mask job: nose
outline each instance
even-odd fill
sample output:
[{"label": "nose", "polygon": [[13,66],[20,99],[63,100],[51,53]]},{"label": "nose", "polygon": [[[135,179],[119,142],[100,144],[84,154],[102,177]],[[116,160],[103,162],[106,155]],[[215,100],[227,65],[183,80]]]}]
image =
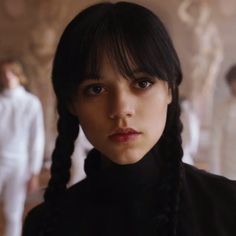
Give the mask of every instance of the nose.
[{"label": "nose", "polygon": [[120,91],[118,92],[113,94],[110,99],[110,103],[109,118],[114,119],[126,119],[132,117],[135,113],[135,103],[134,99],[132,95],[124,91]]}]

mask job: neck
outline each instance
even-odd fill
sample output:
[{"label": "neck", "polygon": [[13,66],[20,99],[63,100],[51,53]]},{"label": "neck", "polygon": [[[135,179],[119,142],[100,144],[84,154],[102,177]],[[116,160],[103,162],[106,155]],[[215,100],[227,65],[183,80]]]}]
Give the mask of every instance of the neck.
[{"label": "neck", "polygon": [[96,188],[101,189],[106,189],[109,193],[108,195],[110,196],[110,191],[114,193],[113,197],[116,199],[118,196],[121,200],[124,197],[132,198],[136,195],[142,194],[145,190],[158,183],[160,178],[159,178],[162,168],[162,164],[159,155],[152,149],[140,160],[133,164],[120,165],[112,162],[103,156],[96,150],[91,151],[88,156],[85,162],[85,170],[88,177],[90,179],[95,183]]},{"label": "neck", "polygon": [[11,89],[9,90],[14,89],[20,86],[20,83],[17,81],[13,81],[10,83],[9,84],[7,89]]}]

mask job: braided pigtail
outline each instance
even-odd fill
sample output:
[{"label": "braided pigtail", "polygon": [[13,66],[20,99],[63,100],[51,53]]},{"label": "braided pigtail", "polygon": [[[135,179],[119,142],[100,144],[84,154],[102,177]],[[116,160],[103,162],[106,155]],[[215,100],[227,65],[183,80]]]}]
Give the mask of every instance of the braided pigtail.
[{"label": "braided pigtail", "polygon": [[179,208],[180,195],[181,179],[181,160],[183,155],[181,134],[182,128],[182,123],[180,119],[180,107],[178,103],[178,92],[177,90],[172,103],[169,105],[168,112],[172,111],[172,114],[168,116],[167,121],[166,127],[162,136],[157,146],[163,160],[166,175],[165,173],[160,189],[163,197],[162,199],[165,203],[161,206],[163,206],[157,220],[158,222],[158,229],[159,235],[175,236],[177,227],[177,215]]},{"label": "braided pigtail", "polygon": [[[181,112],[179,103],[178,105],[177,103],[175,107],[176,108],[176,112],[175,121],[172,122],[172,128],[168,132],[169,140],[169,144],[167,141],[167,145],[166,148],[172,147],[170,151],[170,153],[168,163],[170,180],[169,184],[173,187],[171,189],[172,191],[170,195],[171,198],[170,203],[170,213],[169,217],[170,221],[170,229],[173,231],[169,233],[171,234],[169,235],[176,235],[178,214],[179,207],[180,201],[180,196],[182,177],[182,159],[183,155],[182,142],[181,134],[183,127],[180,117]],[[175,100],[178,101],[178,98]]]},{"label": "braided pigtail", "polygon": [[52,155],[51,177],[49,183],[44,196],[48,211],[47,218],[45,221],[44,233],[41,235],[48,235],[52,232],[57,210],[57,208],[60,198],[66,190],[66,186],[69,180],[70,176],[71,156],[74,150],[74,142],[78,135],[79,129],[78,118],[72,115],[62,106],[59,103],[57,107],[59,116],[58,123],[58,136],[56,140],[55,148]]}]

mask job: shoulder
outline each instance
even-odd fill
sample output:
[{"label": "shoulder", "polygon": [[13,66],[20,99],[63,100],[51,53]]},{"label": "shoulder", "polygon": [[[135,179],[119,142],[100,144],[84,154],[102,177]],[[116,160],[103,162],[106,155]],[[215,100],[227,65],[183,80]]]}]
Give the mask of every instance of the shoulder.
[{"label": "shoulder", "polygon": [[62,207],[69,210],[75,209],[77,207],[83,208],[90,199],[91,194],[92,195],[91,191],[92,191],[90,183],[88,179],[86,177],[85,179],[73,185],[69,188],[67,190],[62,202]]},{"label": "shoulder", "polygon": [[236,181],[228,179],[222,176],[212,174],[205,171],[189,165],[185,164],[183,166],[183,172],[184,186],[185,192],[190,200],[192,205],[198,208],[199,213],[203,208],[203,211],[211,210],[212,214],[213,212],[217,215],[226,216],[231,216],[236,218]]},{"label": "shoulder", "polygon": [[22,98],[22,102],[24,102],[26,110],[27,110],[27,115],[31,114],[30,118],[31,117],[40,116],[38,115],[42,114],[42,105],[38,97],[31,93],[25,90],[24,92],[24,96]]},{"label": "shoulder", "polygon": [[41,204],[32,209],[27,215],[24,222],[23,229],[23,234],[21,235],[26,236],[39,235],[40,230],[43,228],[44,219],[46,218],[47,210],[46,205],[43,203],[41,203]]},{"label": "shoulder", "polygon": [[36,106],[41,106],[41,103],[38,97],[35,95],[25,90],[25,98],[31,103]]},{"label": "shoulder", "polygon": [[[59,228],[64,227],[71,224],[73,220],[78,220],[79,215],[84,211],[88,210],[89,205],[89,201],[90,191],[88,186],[88,182],[86,179],[72,186],[68,189],[63,197],[60,201],[57,218],[57,219],[61,224]],[[23,230],[23,236],[30,236],[35,235],[35,236],[39,235],[39,232],[44,228],[45,220],[47,218],[48,210],[46,204],[42,203],[31,210],[28,214],[25,219]],[[79,209],[80,214],[77,213]]]},{"label": "shoulder", "polygon": [[200,188],[206,191],[221,191],[219,190],[229,191],[235,194],[234,196],[236,199],[236,182],[235,180],[231,180],[225,177],[218,175],[212,174],[204,170],[199,169],[193,166],[187,164],[183,164],[183,173],[184,179],[187,185],[190,185],[195,187]]}]

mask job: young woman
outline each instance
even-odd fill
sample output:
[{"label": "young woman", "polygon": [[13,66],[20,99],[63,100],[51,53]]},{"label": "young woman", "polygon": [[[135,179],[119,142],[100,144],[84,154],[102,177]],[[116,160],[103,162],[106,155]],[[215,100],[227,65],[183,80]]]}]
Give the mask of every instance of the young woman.
[{"label": "young woman", "polygon": [[[180,110],[178,98],[178,88],[182,79],[180,63],[168,34],[159,18],[146,8],[132,3],[121,2],[117,3],[102,3],[94,5],[79,13],[65,29],[56,52],[53,69],[53,86],[57,96],[59,117],[58,124],[58,137],[53,155],[52,174],[45,196],[45,202],[33,210],[26,219],[23,236],[50,235],[90,236],[157,235],[192,235],[210,236],[235,235],[236,229],[234,225],[236,217],[236,183],[222,177],[212,175],[182,163],[182,158]],[[87,178],[66,190],[71,162],[70,156],[74,148],[74,143],[79,131],[79,123],[87,138],[95,148],[89,153],[85,163]]]}]

